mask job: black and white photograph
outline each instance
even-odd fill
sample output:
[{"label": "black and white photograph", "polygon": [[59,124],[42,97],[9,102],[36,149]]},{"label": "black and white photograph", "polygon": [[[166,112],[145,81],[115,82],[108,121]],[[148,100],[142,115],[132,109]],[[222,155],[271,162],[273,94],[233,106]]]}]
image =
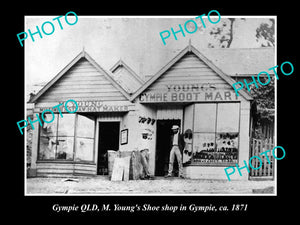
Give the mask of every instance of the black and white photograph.
[{"label": "black and white photograph", "polygon": [[175,16],[81,16],[70,10],[64,15],[24,16],[24,33],[18,35],[18,44],[24,45],[25,87],[25,118],[17,122],[18,130],[25,138],[25,196],[107,196],[111,195],[180,196],[277,196],[277,162],[285,157],[285,149],[276,144],[276,103],[278,71],[287,74],[292,73],[294,69],[292,62],[276,62],[277,40],[277,16],[222,16],[222,11],[210,10],[203,15]]}]

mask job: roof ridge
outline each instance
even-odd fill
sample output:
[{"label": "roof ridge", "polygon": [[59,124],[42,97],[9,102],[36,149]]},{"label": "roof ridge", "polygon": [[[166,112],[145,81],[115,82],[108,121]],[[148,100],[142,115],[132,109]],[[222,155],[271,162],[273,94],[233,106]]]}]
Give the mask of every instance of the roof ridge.
[{"label": "roof ridge", "polygon": [[[148,80],[132,95],[130,99],[132,101],[145,91],[145,90],[158,80],[164,73],[187,54],[191,54],[192,53],[205,63],[213,70],[225,81],[230,85],[232,85],[235,81],[229,76],[222,71],[219,67],[215,65],[213,61],[200,52],[199,50],[189,43],[189,45],[184,48],[178,53],[166,64],[159,70]],[[242,90],[241,94],[245,99],[250,100],[253,98],[246,92],[247,91]]]},{"label": "roof ridge", "polygon": [[103,72],[104,76],[110,81],[113,86],[117,89],[129,100],[130,96],[123,88],[123,87],[119,85],[115,79],[113,79],[113,77],[110,71],[107,71],[98,64],[85,50],[81,50],[80,53],[75,56],[66,66],[49,81],[47,83],[29,102],[29,103],[33,103],[35,102],[45,93],[58,81],[78,62],[82,59],[84,58],[90,63],[98,70],[102,72]]}]

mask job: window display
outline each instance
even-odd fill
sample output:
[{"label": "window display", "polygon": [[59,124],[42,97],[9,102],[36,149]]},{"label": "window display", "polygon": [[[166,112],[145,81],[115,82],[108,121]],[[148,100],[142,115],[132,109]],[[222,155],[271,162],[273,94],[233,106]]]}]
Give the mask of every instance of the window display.
[{"label": "window display", "polygon": [[[63,117],[56,117],[52,123],[44,123],[40,130],[40,135],[39,156],[39,160],[73,160],[73,149],[74,133],[74,129],[75,115],[65,114]],[[47,120],[53,117],[51,114],[45,114],[44,117]]]},{"label": "window display", "polygon": [[238,155],[238,133],[218,133],[216,136],[216,151],[219,155],[219,160],[223,161],[221,162],[237,163]]},{"label": "window display", "polygon": [[73,145],[74,137],[57,137],[57,144],[56,155],[56,159],[69,160],[73,160]]},{"label": "window display", "polygon": [[[94,153],[94,135],[95,121],[93,117],[89,117],[76,114],[63,114],[63,117],[56,117],[52,123],[44,123],[40,130],[39,151],[38,160],[65,160],[72,161],[75,159],[75,161],[93,161]],[[45,114],[45,119],[48,120],[47,116],[52,118],[52,114]],[[75,141],[75,152],[74,150],[74,140]],[[75,122],[77,118],[77,126]],[[76,156],[74,157],[74,151]]]},{"label": "window display", "polygon": [[77,119],[76,144],[76,148],[75,146],[76,152],[75,157],[75,161],[92,161],[93,159],[94,145],[94,131],[95,123],[94,118],[90,118],[86,116],[80,115],[79,114]]},{"label": "window display", "polygon": [[94,139],[81,138],[77,137],[76,140],[76,156],[75,161],[93,161],[93,153],[94,143]]},{"label": "window display", "polygon": [[213,162],[211,161],[215,159],[215,153],[214,155],[215,149],[215,133],[196,133],[194,134],[193,153],[193,161],[196,162]]},{"label": "window display", "polygon": [[193,147],[193,154],[192,164],[215,165],[225,165],[238,163],[238,148],[239,126],[239,103],[211,103],[209,104],[195,104]]},{"label": "window display", "polygon": [[[40,131],[39,150],[39,159],[42,160],[55,159],[56,148],[57,140],[57,117],[55,117],[54,121],[51,123],[44,123],[43,121],[43,126],[41,126]],[[45,114],[44,116],[45,120],[52,118],[52,114]]]},{"label": "window display", "polygon": [[56,137],[50,137],[52,136],[45,137],[47,136],[40,136],[40,140],[39,147],[40,151],[39,152],[39,158],[40,160],[55,159],[56,145]]}]

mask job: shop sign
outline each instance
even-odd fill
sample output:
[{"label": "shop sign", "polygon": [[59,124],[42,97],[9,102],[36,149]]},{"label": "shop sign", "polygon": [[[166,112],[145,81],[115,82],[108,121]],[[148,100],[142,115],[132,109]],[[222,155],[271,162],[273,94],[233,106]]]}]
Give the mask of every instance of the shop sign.
[{"label": "shop sign", "polygon": [[[186,85],[166,85],[166,91],[154,91],[146,92],[142,93],[139,97],[140,102],[143,103],[169,102],[187,102],[210,101],[234,101],[238,100],[238,98],[233,91],[229,90],[218,90],[211,84],[207,83],[204,89],[202,83],[200,89],[199,85],[195,86],[194,84]],[[193,87],[198,87],[198,88],[191,88]]]},{"label": "shop sign", "polygon": [[[77,101],[78,108],[76,112],[126,112],[130,110],[130,106],[132,105],[121,103],[123,104],[117,103],[106,103],[102,101]],[[52,110],[52,107],[39,107],[39,111],[43,111],[43,110],[51,108]],[[66,112],[65,109],[66,108],[60,108],[61,112]],[[71,111],[73,106],[75,109],[75,105],[71,106],[68,106],[68,107]],[[65,103],[63,102],[58,102],[61,103]]]}]

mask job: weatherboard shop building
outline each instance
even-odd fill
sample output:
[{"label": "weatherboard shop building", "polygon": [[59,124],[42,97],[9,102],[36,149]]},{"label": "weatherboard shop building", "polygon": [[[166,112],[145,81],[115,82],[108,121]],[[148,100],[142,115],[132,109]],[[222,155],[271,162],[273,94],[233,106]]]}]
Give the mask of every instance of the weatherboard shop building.
[{"label": "weatherboard shop building", "polygon": [[[150,154],[150,171],[156,176],[163,176],[167,172],[170,146],[171,125],[178,124],[185,135],[186,148],[183,154],[185,177],[190,178],[227,179],[223,169],[229,166],[233,166],[237,163],[242,167],[243,160],[249,161],[249,144],[251,125],[251,118],[250,114],[252,97],[243,89],[237,97],[231,85],[236,82],[231,76],[247,76],[251,74],[242,73],[227,75],[217,67],[218,60],[212,61],[190,44],[145,82],[128,66],[121,60],[114,65],[109,72],[105,70],[84,51],[78,55],[56,76],[29,101],[34,103],[34,115],[68,100],[73,98],[78,104],[78,109],[75,114],[64,113],[63,118],[56,116],[54,121],[40,127],[36,126],[33,132],[31,164],[31,173],[40,176],[79,175],[101,175],[107,173],[107,150],[131,151],[138,148],[142,131],[147,129]],[[264,50],[242,50],[238,53],[230,49],[208,50],[206,56],[220,50],[226,55],[243,54],[255,60]],[[236,172],[230,179],[248,179],[248,172],[244,169],[242,177]],[[271,67],[273,62],[271,61],[266,68]],[[258,72],[265,68],[256,68]],[[260,67],[266,66],[261,62]]]}]

